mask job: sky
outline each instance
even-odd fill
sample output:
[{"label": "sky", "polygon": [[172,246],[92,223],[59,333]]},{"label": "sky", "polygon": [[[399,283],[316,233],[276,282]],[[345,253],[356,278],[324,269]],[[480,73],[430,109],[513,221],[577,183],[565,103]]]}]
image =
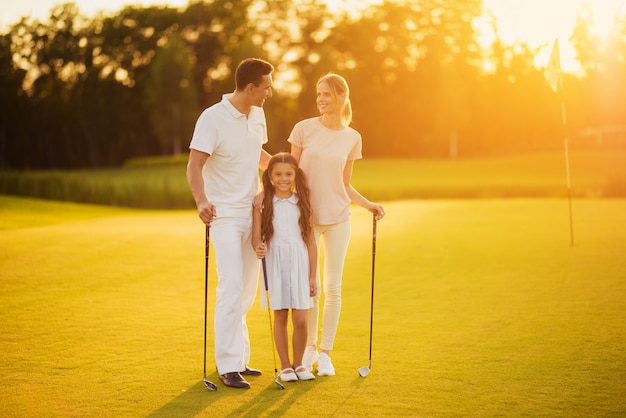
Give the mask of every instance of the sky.
[{"label": "sky", "polygon": [[175,7],[183,7],[188,4],[188,0],[0,0],[0,29],[5,30],[9,25],[18,21],[22,16],[29,15],[43,20],[47,18],[50,10],[57,5],[72,2],[77,5],[81,13],[88,16],[92,16],[100,11],[111,12],[118,11],[126,5],[167,5]]},{"label": "sky", "polygon": [[623,16],[626,12],[626,0],[483,0],[486,9],[490,9],[496,17],[498,26],[498,37],[506,43],[512,43],[516,41],[525,41],[529,46],[541,48],[535,59],[535,64],[539,67],[547,65],[554,40],[558,38],[562,66],[565,71],[576,72],[579,68],[575,60],[575,52],[569,40],[579,12],[583,6],[589,7],[595,23],[592,29],[601,36],[605,36],[607,31],[612,25],[613,20],[616,14]]},{"label": "sky", "polygon": [[[596,31],[602,35],[610,25],[615,13],[626,14],[626,0],[483,0],[486,9],[491,10],[497,19],[499,37],[508,44],[517,41],[525,41],[532,47],[540,48],[534,63],[540,68],[547,64],[554,39],[558,38],[563,69],[567,71],[577,71],[577,66],[574,59],[574,50],[568,40],[570,36],[580,7],[585,4],[590,8],[596,21]],[[0,0],[0,30],[6,30],[10,24],[17,22],[22,16],[29,15],[41,19],[46,19],[51,8],[64,2],[63,0]],[[129,4],[140,5],[152,5],[165,4],[175,7],[185,7],[189,0],[73,0],[78,6],[81,13],[91,17],[100,11],[114,12]],[[356,2],[354,0],[326,0],[333,5]],[[483,41],[487,42],[494,37],[486,28]]]}]

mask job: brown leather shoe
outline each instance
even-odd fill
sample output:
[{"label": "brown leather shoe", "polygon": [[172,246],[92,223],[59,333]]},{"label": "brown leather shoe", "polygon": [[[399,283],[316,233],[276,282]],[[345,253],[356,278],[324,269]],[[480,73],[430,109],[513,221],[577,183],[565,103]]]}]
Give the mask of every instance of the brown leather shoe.
[{"label": "brown leather shoe", "polygon": [[239,372],[230,372],[219,376],[221,381],[227,386],[235,388],[240,388],[249,389],[251,385],[243,378]]},{"label": "brown leather shoe", "polygon": [[246,365],[246,367],[244,371],[240,372],[241,375],[246,376],[258,376],[262,375],[262,371],[257,369],[251,368],[250,367]]}]

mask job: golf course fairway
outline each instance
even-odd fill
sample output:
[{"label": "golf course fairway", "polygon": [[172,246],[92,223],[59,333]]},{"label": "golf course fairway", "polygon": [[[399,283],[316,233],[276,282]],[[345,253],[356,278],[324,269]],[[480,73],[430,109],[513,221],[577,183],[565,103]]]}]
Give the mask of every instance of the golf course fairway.
[{"label": "golf course fairway", "polygon": [[[387,216],[377,226],[372,366],[368,377],[360,377],[357,369],[368,364],[372,243],[372,216],[359,207],[353,207],[352,237],[345,266],[342,313],[332,358],[338,375],[275,387],[267,312],[256,302],[248,315],[252,352],[251,366],[264,370],[263,376],[250,378],[251,390],[230,389],[220,383],[214,366],[212,325],[208,333],[208,378],[219,385],[214,393],[203,386],[204,254],[204,228],[193,210],[139,210],[75,204],[0,196],[0,415],[4,417],[74,417],[373,416],[442,417],[543,416],[560,417],[626,416],[626,199],[574,199],[571,227],[567,199],[503,199],[386,201]],[[212,250],[209,259],[209,324],[212,320],[216,279]]]}]

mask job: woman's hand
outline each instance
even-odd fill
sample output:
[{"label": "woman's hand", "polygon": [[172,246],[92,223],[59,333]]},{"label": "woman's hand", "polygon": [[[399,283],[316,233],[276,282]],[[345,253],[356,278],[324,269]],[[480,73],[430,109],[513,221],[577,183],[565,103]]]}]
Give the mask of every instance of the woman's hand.
[{"label": "woman's hand", "polygon": [[373,213],[377,214],[376,215],[376,219],[377,221],[382,219],[385,215],[385,211],[383,206],[375,203],[371,203],[369,210]]}]

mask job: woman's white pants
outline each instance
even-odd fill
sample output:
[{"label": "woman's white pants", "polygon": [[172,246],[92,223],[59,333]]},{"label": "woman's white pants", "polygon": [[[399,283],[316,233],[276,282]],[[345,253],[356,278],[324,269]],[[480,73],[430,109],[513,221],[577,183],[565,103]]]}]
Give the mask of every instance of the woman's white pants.
[{"label": "woman's white pants", "polygon": [[320,294],[324,293],[324,303],[322,313],[321,342],[319,346],[323,350],[332,350],[339,321],[342,301],[341,294],[343,269],[351,233],[351,226],[350,219],[340,223],[331,225],[314,225],[314,232],[318,249],[323,250],[323,257],[319,257],[320,262],[323,258],[323,286],[320,288],[320,268],[317,269],[318,294],[314,299],[314,306],[309,310],[308,321],[308,334],[307,345],[317,345]]}]

